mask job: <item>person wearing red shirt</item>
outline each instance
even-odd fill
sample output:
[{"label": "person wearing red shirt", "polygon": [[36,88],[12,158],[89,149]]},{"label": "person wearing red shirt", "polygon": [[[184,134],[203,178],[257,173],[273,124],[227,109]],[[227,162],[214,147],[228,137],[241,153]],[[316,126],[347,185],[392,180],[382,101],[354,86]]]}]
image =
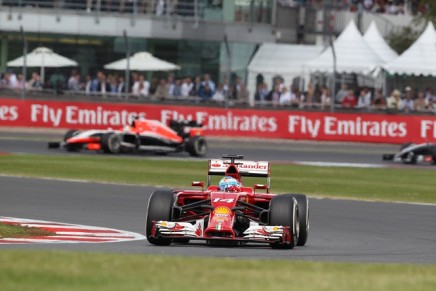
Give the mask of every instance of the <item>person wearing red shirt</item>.
[{"label": "person wearing red shirt", "polygon": [[355,96],[353,90],[349,90],[347,95],[345,96],[344,97],[341,104],[342,106],[342,108],[346,108],[353,109],[357,105],[357,101]]}]

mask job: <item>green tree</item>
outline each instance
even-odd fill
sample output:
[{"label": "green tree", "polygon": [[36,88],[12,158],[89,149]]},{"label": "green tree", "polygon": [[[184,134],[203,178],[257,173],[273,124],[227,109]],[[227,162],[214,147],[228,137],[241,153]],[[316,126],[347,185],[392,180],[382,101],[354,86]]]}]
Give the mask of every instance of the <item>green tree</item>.
[{"label": "green tree", "polygon": [[[404,51],[412,45],[422,32],[430,21],[436,24],[436,5],[436,1],[420,0],[414,8],[414,12],[417,14],[410,25],[388,35],[387,39],[391,47],[399,54],[403,53]],[[416,30],[416,27],[421,27],[421,29]]]},{"label": "green tree", "polygon": [[387,37],[388,42],[392,49],[393,49],[399,54],[401,54],[413,44],[418,37],[421,31],[417,31],[411,26],[406,26],[395,32],[391,32]]}]

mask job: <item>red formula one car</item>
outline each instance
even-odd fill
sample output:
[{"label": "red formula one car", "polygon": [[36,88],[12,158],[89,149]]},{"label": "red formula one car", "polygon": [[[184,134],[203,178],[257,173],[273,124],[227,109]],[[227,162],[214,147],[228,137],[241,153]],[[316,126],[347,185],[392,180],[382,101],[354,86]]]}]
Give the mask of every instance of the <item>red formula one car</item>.
[{"label": "red formula one car", "polygon": [[[169,245],[173,242],[186,243],[192,240],[204,240],[209,243],[240,244],[253,242],[269,244],[272,248],[291,249],[295,246],[305,246],[308,237],[309,227],[309,205],[307,197],[302,194],[283,194],[279,195],[270,193],[270,164],[266,162],[242,161],[243,156],[235,155],[225,155],[222,159],[209,160],[208,179],[206,190],[203,182],[192,182],[192,186],[199,186],[202,190],[156,190],[150,197],[146,221],[146,235],[149,242],[155,245]],[[262,177],[267,178],[267,184],[255,184],[253,188],[242,186],[242,177]],[[218,185],[210,185],[212,175],[224,176]],[[262,193],[256,192],[263,189]]]},{"label": "red formula one car", "polygon": [[140,118],[135,118],[130,125],[118,130],[109,129],[105,130],[88,130],[84,131],[70,130],[65,134],[63,142],[49,142],[49,148],[63,148],[69,151],[79,151],[83,149],[101,151],[108,153],[116,154],[125,151],[152,151],[163,154],[165,153],[186,151],[192,156],[203,157],[207,152],[207,143],[204,137],[202,125],[198,124],[194,121],[170,121],[168,126],[156,120]]}]

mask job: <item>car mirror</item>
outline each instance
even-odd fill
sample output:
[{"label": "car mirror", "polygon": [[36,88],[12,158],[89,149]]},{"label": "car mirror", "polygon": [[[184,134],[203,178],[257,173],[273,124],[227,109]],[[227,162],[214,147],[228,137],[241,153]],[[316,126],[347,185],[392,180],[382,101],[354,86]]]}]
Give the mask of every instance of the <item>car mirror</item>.
[{"label": "car mirror", "polygon": [[202,189],[203,192],[204,190],[203,191],[204,187],[204,182],[200,181],[193,181],[192,184],[192,186],[201,187]]},{"label": "car mirror", "polygon": [[262,189],[266,190],[268,189],[267,185],[263,184],[254,184],[254,193],[256,189]]}]

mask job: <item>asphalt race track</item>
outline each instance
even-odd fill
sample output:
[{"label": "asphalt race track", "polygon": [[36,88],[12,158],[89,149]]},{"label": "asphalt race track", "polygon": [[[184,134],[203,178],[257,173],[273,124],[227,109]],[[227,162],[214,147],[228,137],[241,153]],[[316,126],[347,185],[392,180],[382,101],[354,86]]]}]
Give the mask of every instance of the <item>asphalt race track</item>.
[{"label": "asphalt race track", "polygon": [[[198,242],[188,245],[173,245],[169,247],[152,246],[145,241],[97,244],[77,244],[1,245],[0,249],[8,248],[59,249],[106,252],[156,254],[199,256],[255,258],[282,258],[309,260],[381,262],[436,263],[436,206],[321,199],[310,199],[311,215],[311,228],[307,246],[289,250],[272,250],[268,246],[252,245],[241,247],[211,247]],[[147,201],[154,188],[150,187],[119,185],[99,183],[88,183],[0,176],[0,215],[113,228],[144,234],[144,229]],[[299,161],[374,164],[383,164],[380,159],[382,153],[395,152],[399,146],[344,143],[323,143],[257,140],[237,140],[210,138],[209,143],[209,153],[205,158],[219,158],[223,153],[242,154],[248,159],[282,162],[294,162]],[[1,130],[0,135],[0,152],[45,154],[90,155],[97,154],[92,152],[69,153],[58,150],[48,150],[47,141],[60,141],[64,132],[18,132]],[[168,154],[169,158],[190,158],[186,153]],[[142,153],[137,157],[154,157],[154,154]]]},{"label": "asphalt race track", "polygon": [[[382,164],[381,157],[383,153],[394,153],[400,148],[394,145],[376,144],[348,143],[322,143],[298,141],[245,140],[240,140],[221,138],[208,138],[209,152],[205,158],[220,158],[222,154],[243,154],[245,159],[252,160],[262,160],[286,162],[300,161],[317,162],[353,163],[376,164]],[[95,155],[95,152],[83,151],[79,153],[70,153],[56,149],[48,149],[47,145],[48,141],[61,141],[64,133],[33,132],[35,133],[23,132],[0,131],[0,152],[28,153],[43,154],[59,154],[72,155],[79,154],[84,155],[88,154]],[[172,153],[167,157],[176,158],[190,158],[187,153]],[[157,156],[155,154],[149,153],[141,153],[136,156],[143,157]]]},{"label": "asphalt race track", "polygon": [[[164,247],[150,245],[147,241],[95,244],[74,244],[0,245],[0,250],[8,248],[56,249],[104,252],[223,257],[250,258],[269,258],[338,261],[424,263],[436,264],[436,206],[349,201],[345,200],[310,199],[311,215],[311,226],[308,243],[305,247],[298,247],[292,250],[272,250],[268,246],[248,245],[241,247],[213,247],[198,243],[189,245],[175,245]],[[144,229],[147,201],[154,187],[147,187],[92,183],[75,182],[0,176],[0,214],[6,216],[64,222],[115,228],[144,234]]]}]

